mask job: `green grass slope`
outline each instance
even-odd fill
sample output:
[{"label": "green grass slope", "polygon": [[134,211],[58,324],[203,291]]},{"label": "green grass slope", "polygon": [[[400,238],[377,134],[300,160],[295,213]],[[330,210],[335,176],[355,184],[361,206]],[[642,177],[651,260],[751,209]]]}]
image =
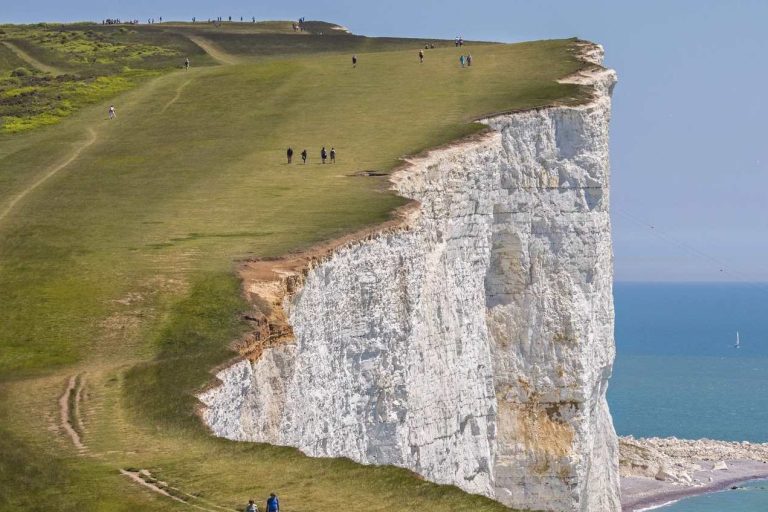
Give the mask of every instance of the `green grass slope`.
[{"label": "green grass slope", "polygon": [[[546,41],[513,45],[473,44],[460,50],[442,41],[419,65],[417,52],[424,40],[364,39],[315,23],[307,33],[294,33],[289,23],[176,25],[144,27],[67,26],[59,27],[4,27],[2,36],[38,60],[71,73],[62,83],[38,72],[47,98],[57,98],[70,81],[129,80],[125,86],[87,95],[53,125],[0,136],[0,510],[33,509],[41,498],[55,510],[171,510],[190,506],[153,493],[118,473],[123,468],[144,469],[182,491],[185,499],[206,510],[231,510],[249,498],[277,490],[289,511],[332,507],[355,511],[383,510],[404,504],[422,510],[504,510],[499,504],[446,487],[430,484],[401,469],[364,467],[344,460],[310,459],[291,449],[230,442],[210,437],[196,418],[193,393],[210,381],[210,369],[232,357],[226,346],[244,329],[238,315],[244,309],[234,268],[242,258],[278,256],[383,220],[404,201],[387,191],[386,176],[354,177],[362,170],[391,171],[400,158],[477,131],[473,118],[493,112],[584,100],[585,91],[555,81],[579,69],[574,41]],[[82,385],[77,412],[68,415],[86,447],[80,454],[62,430],[58,400],[73,374]],[[19,56],[0,45],[0,74],[19,68]],[[339,163],[320,165],[318,154],[322,145],[337,149]],[[237,65],[218,65],[202,49],[208,45]],[[463,70],[457,65],[460,52],[472,51],[474,65]],[[193,69],[178,70],[179,55],[192,55]],[[116,49],[82,43],[104,36]],[[290,144],[296,152],[292,166],[285,163],[285,150]],[[115,103],[119,118],[106,120],[106,107]],[[303,147],[311,154],[307,166],[296,162]],[[136,51],[147,46],[151,54],[136,61]],[[360,64],[353,70],[349,58],[357,52]],[[77,34],[52,38],[47,31]]]}]

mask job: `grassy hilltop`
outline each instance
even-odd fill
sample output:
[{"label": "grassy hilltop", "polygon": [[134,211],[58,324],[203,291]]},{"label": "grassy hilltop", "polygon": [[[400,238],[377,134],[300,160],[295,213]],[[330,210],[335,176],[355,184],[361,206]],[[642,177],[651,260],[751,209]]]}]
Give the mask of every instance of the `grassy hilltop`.
[{"label": "grassy hilltop", "polygon": [[[239,315],[244,308],[235,271],[238,260],[281,255],[383,220],[403,201],[387,191],[387,176],[354,176],[361,170],[391,171],[400,158],[477,131],[473,118],[494,112],[583,100],[585,92],[556,80],[581,68],[572,39],[509,45],[474,43],[457,50],[451,41],[360,37],[319,22],[296,34],[288,21],[252,24],[64,25],[0,26],[0,510],[120,511],[181,509],[232,510],[275,489],[287,511],[329,510],[373,511],[405,506],[420,510],[507,510],[492,501],[426,482],[404,470],[361,466],[345,460],[307,458],[295,450],[211,438],[195,416],[193,393],[210,381],[210,369],[232,357],[227,346],[244,328]],[[119,470],[149,470],[177,500],[153,492],[120,474]],[[320,165],[319,150],[335,146],[339,163]],[[82,444],[78,450],[62,426],[61,410]],[[474,66],[461,70],[457,56],[472,51]],[[420,65],[416,53],[428,41],[435,44]],[[294,165],[285,165],[285,149],[294,147]],[[303,147],[310,151],[307,165],[296,164]],[[106,120],[109,104],[115,104],[118,118]],[[351,67],[351,53],[359,55],[357,69]],[[187,55],[193,68],[180,69]]]}]

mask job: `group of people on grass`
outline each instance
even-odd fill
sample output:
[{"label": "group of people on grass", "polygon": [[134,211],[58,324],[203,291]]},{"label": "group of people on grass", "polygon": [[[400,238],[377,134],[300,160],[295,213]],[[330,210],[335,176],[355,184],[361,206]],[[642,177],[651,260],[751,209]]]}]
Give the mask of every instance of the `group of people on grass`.
[{"label": "group of people on grass", "polygon": [[[325,164],[330,156],[330,163],[336,163],[336,151],[334,147],[331,148],[330,152],[327,151],[325,146],[323,146],[320,152],[320,155],[322,164]],[[294,152],[292,147],[288,147],[286,153],[287,159],[287,163],[291,165]],[[306,164],[308,156],[308,153],[306,149],[303,149],[300,155],[304,164]]]},{"label": "group of people on grass", "polygon": [[134,25],[139,23],[138,19],[131,20],[127,21],[123,21],[120,19],[104,19],[106,20],[102,20],[102,25],[107,25],[126,24],[130,24]]},{"label": "group of people on grass", "polygon": [[[472,66],[472,57],[471,53],[463,56],[463,54],[459,57],[459,61],[462,68],[466,66]],[[424,49],[432,49],[436,48],[433,43],[429,43],[425,45],[425,48],[419,50],[418,54],[419,62],[423,64],[425,56]],[[356,68],[358,63],[358,58],[356,54],[352,54],[352,64],[353,68]],[[463,39],[461,44],[463,47]]]},{"label": "group of people on grass", "polygon": [[[223,21],[224,21],[223,17],[219,16],[214,19],[208,17],[207,23],[217,25],[215,26],[220,26]],[[251,18],[251,23],[256,23],[256,19],[253,15]],[[248,21],[242,16],[240,16],[240,22]],[[192,17],[192,23],[196,23],[197,21],[196,17]],[[228,16],[228,22],[232,22],[232,16]]]},{"label": "group of people on grass", "polygon": [[[278,498],[274,493],[270,493],[270,495],[266,502],[266,512],[279,512],[280,507]],[[245,512],[259,512],[258,508],[254,500],[251,499],[245,509]]]}]

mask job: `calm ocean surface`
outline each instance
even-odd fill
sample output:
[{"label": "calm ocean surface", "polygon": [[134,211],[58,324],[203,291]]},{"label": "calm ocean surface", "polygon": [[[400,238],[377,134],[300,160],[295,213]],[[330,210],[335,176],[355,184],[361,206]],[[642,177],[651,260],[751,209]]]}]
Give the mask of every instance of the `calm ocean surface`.
[{"label": "calm ocean surface", "polygon": [[[650,436],[675,436],[681,438],[709,437],[715,439],[761,442],[768,442],[768,284],[674,284],[616,283],[615,288],[617,358],[608,396],[617,432],[621,435]],[[693,512],[768,511],[768,484],[759,481],[744,490],[727,492],[689,499],[660,510],[667,512]],[[741,338],[741,349],[733,348],[737,329]]]}]

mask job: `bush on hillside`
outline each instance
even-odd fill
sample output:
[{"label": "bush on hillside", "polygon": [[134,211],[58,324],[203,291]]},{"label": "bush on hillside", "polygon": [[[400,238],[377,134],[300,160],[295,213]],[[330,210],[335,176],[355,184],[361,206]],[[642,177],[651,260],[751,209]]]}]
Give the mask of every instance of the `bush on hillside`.
[{"label": "bush on hillside", "polygon": [[28,69],[24,67],[18,67],[11,72],[11,76],[16,77],[22,77],[31,76],[32,72]]}]

